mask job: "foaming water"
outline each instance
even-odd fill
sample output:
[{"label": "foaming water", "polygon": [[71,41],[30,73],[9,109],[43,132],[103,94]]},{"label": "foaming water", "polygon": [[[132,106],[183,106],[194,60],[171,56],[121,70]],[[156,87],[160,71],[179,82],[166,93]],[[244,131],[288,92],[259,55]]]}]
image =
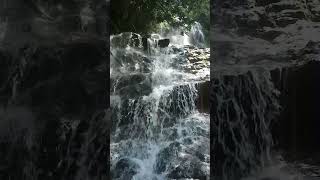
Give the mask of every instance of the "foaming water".
[{"label": "foaming water", "polygon": [[272,158],[271,151],[273,143],[270,127],[272,122],[279,113],[280,107],[278,100],[279,92],[273,85],[269,71],[257,69],[252,69],[246,73],[235,75],[218,75],[212,78],[212,84],[211,88],[214,93],[212,96],[211,122],[213,125],[213,132],[216,133],[216,139],[213,139],[214,143],[212,150],[216,155],[215,168],[217,179],[232,180],[245,176],[260,168],[269,167]]},{"label": "foaming water", "polygon": [[187,46],[188,45],[192,45],[201,48],[205,47],[205,37],[203,31],[202,25],[198,22],[194,22],[196,23],[192,24],[190,30],[186,30],[186,29],[181,27],[179,28],[171,28],[170,30],[166,31],[160,29],[160,31],[156,34],[152,34],[151,37],[156,40],[163,39],[167,38],[170,39],[170,44],[179,47]]},{"label": "foaming water", "polygon": [[200,47],[204,47],[205,42],[205,38],[204,33],[203,33],[201,24],[197,22],[195,22],[195,23],[191,28],[190,35],[190,39],[189,41],[196,46]]},{"label": "foaming water", "polygon": [[[122,34],[111,37],[111,93],[111,106],[113,110],[112,119],[111,150],[111,170],[113,179],[140,180],[148,179],[153,180],[159,180],[184,178],[195,179],[200,177],[207,178],[209,174],[209,115],[199,113],[196,107],[196,101],[198,97],[197,84],[201,81],[196,75],[183,71],[182,65],[187,63],[183,47],[175,46],[171,45],[166,48],[159,48],[155,46],[157,39],[148,39],[149,47],[146,51],[142,49],[141,45],[142,41],[140,35],[129,34]],[[154,38],[160,38],[153,34]]]}]

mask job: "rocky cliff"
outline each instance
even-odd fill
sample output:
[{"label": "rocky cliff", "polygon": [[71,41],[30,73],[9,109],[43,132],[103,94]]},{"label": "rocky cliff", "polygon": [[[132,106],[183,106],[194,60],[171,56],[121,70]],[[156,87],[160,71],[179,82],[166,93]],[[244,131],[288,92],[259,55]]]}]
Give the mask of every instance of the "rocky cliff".
[{"label": "rocky cliff", "polygon": [[[212,50],[211,59],[210,107],[211,119],[211,151],[213,158],[211,165],[211,174],[218,179],[236,179],[250,175],[252,171],[266,167],[273,163],[273,153],[278,152],[285,157],[285,161],[295,162],[305,158],[315,159],[314,164],[319,167],[317,141],[319,134],[316,129],[320,127],[318,122],[317,107],[318,97],[316,81],[318,74],[320,22],[319,15],[320,1],[296,0],[291,1],[273,0],[262,1],[256,0],[232,1],[219,1],[212,1],[211,24],[211,46]],[[255,179],[272,178],[284,178],[270,174]]]},{"label": "rocky cliff", "polygon": [[109,57],[108,38],[103,37],[109,30],[104,28],[107,22],[106,1],[88,1],[84,2],[74,1],[1,1],[1,31],[0,68],[0,159],[0,179],[7,180],[36,179],[108,179],[109,137],[108,111],[109,103],[109,97],[106,92],[109,81],[108,77],[109,71]]},{"label": "rocky cliff", "polygon": [[[301,61],[297,57],[302,53],[303,49],[310,48],[319,42],[320,24],[320,2],[316,0],[271,0],[261,1],[257,0],[227,1],[218,0],[212,1],[211,24],[212,37],[211,46],[214,52],[213,55],[215,62],[220,62],[226,64],[255,64],[260,62],[269,61],[276,62]],[[312,60],[314,57],[308,57]]]},{"label": "rocky cliff", "polygon": [[108,99],[105,94],[108,70],[108,58],[105,53],[105,43],[73,43],[65,46],[43,47],[23,47],[18,55],[13,55],[4,51],[1,52],[1,79],[0,83],[1,113],[1,133],[0,138],[1,148],[1,179],[77,179],[81,178],[90,179],[106,179],[107,173],[109,138],[107,115]]}]

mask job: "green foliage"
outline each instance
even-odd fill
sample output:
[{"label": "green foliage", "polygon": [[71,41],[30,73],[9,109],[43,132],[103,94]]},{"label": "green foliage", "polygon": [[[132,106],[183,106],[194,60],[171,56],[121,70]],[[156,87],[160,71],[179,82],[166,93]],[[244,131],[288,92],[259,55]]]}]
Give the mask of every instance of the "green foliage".
[{"label": "green foliage", "polygon": [[190,25],[196,21],[200,22],[204,27],[205,29],[209,29],[209,21],[210,7],[209,0],[111,0],[111,15],[112,33],[117,33],[127,31],[132,31],[142,33],[146,33],[151,31],[157,24],[165,22],[169,25],[174,27],[181,26],[185,26],[190,29]]}]

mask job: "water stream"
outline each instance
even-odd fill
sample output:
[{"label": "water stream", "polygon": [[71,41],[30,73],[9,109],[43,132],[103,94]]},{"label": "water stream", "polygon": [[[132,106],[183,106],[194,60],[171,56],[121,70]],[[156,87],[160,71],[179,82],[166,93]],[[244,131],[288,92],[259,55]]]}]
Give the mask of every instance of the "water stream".
[{"label": "water stream", "polygon": [[[274,124],[278,123],[280,114],[284,107],[280,103],[281,91],[277,88],[271,73],[272,71],[265,66],[246,66],[233,68],[229,66],[227,69],[215,67],[215,72],[211,76],[211,89],[210,93],[211,110],[210,114],[211,118],[212,143],[211,150],[212,155],[213,179],[218,180],[314,180],[319,179],[319,167],[303,160],[298,160],[290,161],[283,156],[287,154],[275,148],[274,137],[272,129]],[[286,81],[285,77],[281,77],[282,74],[280,69],[279,79]],[[287,68],[284,65],[283,69]],[[279,67],[280,65],[274,65]]]},{"label": "water stream", "polygon": [[154,180],[187,178],[192,179],[208,179],[210,159],[209,152],[209,115],[199,112],[196,106],[196,102],[199,94],[197,86],[204,80],[199,74],[194,74],[184,71],[184,66],[187,62],[184,46],[186,41],[184,37],[170,44],[167,48],[161,48],[156,46],[158,39],[156,34],[147,39],[148,45],[147,50],[143,50],[143,39],[140,35],[132,33],[123,33],[111,37],[111,106],[113,110],[112,119],[111,146],[111,167],[112,179],[139,180],[149,179]]}]

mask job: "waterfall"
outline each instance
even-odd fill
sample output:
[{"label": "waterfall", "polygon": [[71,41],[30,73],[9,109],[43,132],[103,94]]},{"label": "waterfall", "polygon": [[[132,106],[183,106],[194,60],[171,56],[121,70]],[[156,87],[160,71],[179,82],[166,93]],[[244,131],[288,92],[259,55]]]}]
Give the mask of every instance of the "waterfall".
[{"label": "waterfall", "polygon": [[146,52],[142,46],[142,39],[140,35],[133,33],[123,33],[111,37],[111,105],[112,109],[111,148],[111,171],[113,179],[138,180],[150,179],[157,180],[186,178],[199,179],[205,179],[209,177],[209,165],[210,161],[209,152],[209,114],[200,113],[197,109],[196,104],[198,96],[198,91],[197,87],[201,80],[194,74],[184,71],[183,68],[187,61],[184,48],[171,45],[166,48],[161,48],[154,46],[156,39],[154,34],[148,40],[149,48]]},{"label": "waterfall", "polygon": [[173,45],[181,47],[186,46],[192,45],[199,48],[204,48],[205,46],[205,34],[204,36],[202,25],[198,22],[196,22],[192,24],[190,29],[188,31],[185,27],[171,28],[170,28],[165,31],[161,28],[158,34],[153,34],[153,37],[157,36],[158,37],[154,39],[166,38],[170,39],[170,43]]},{"label": "waterfall", "polygon": [[253,172],[270,165],[272,159],[271,154],[271,148],[273,144],[270,125],[275,120],[279,113],[280,107],[278,99],[279,95],[279,91],[274,87],[269,70],[250,70],[246,73],[231,75],[217,75],[211,79],[211,110],[210,114],[211,118],[211,128],[213,135],[212,144],[213,164],[213,175],[216,179],[231,180],[239,179],[252,173]]},{"label": "waterfall", "polygon": [[190,35],[190,40],[191,44],[192,44],[198,47],[204,47],[205,41],[205,39],[201,24],[199,22],[195,22],[192,26],[191,28]]}]

